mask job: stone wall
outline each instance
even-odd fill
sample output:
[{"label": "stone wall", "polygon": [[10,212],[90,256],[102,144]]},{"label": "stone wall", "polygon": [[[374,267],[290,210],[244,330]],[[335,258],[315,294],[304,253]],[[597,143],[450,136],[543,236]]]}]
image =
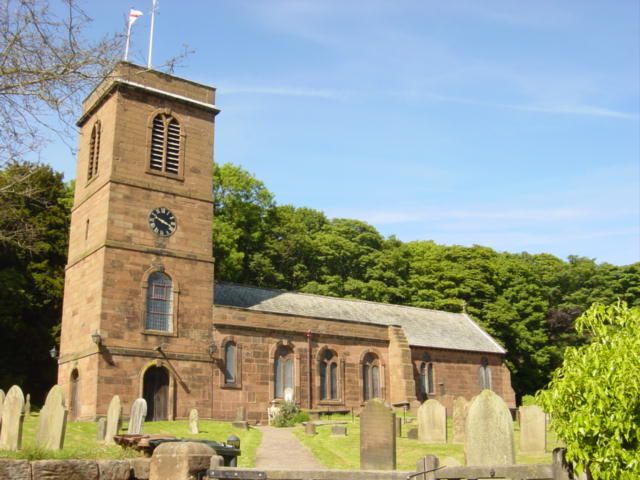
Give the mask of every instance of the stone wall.
[{"label": "stone wall", "polygon": [[15,480],[37,480],[41,479],[54,480],[82,479],[87,480],[147,480],[149,476],[149,467],[150,459],[139,458],[130,460],[41,460],[35,461],[0,459],[0,478]]}]

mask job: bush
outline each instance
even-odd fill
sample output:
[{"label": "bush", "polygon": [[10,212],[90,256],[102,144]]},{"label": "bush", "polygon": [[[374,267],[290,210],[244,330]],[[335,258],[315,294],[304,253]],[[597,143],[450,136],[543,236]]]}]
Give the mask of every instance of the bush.
[{"label": "bush", "polygon": [[532,395],[524,395],[521,400],[521,405],[524,406],[528,406],[537,405],[536,398]]},{"label": "bush", "polygon": [[294,402],[285,402],[280,405],[280,410],[273,420],[273,425],[277,427],[289,427],[305,421],[309,420],[309,416],[307,412],[302,412]]},{"label": "bush", "polygon": [[551,426],[566,444],[568,460],[581,472],[588,469],[595,480],[627,480],[640,479],[640,308],[628,308],[624,302],[606,307],[596,303],[576,320],[576,331],[591,338],[589,344],[579,347],[571,347],[566,350],[562,366],[553,373],[551,381],[546,390],[539,392],[537,398],[541,406],[552,415]]}]

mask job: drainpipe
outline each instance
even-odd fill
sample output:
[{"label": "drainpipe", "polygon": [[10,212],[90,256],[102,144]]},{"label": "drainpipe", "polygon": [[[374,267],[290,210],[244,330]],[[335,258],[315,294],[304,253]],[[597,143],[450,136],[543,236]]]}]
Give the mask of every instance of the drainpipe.
[{"label": "drainpipe", "polygon": [[307,332],[308,359],[308,408],[312,410],[312,369],[311,371],[312,365],[312,344],[311,346],[312,333],[310,329]]}]

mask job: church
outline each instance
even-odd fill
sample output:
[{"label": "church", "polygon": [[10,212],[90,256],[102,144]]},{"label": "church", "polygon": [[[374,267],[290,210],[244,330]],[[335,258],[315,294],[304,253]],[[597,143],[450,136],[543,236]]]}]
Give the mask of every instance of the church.
[{"label": "church", "polygon": [[302,408],[317,411],[358,411],[369,398],[380,398],[392,405],[414,409],[425,399],[436,398],[450,410],[457,395],[469,399],[487,387],[500,395],[511,408],[516,406],[508,368],[504,364],[505,350],[466,313],[452,313],[411,307],[282,291],[216,281],[211,229],[213,218],[212,180],[215,120],[220,111],[216,106],[214,88],[121,61],[85,100],[78,124],[80,131],[76,180],[65,281],[58,382],[66,392],[71,420],[91,420],[105,415],[112,396],[119,395],[126,413],[135,399],[143,396],[148,402],[148,420],[185,419],[192,408],[198,409],[201,418],[232,420],[241,406],[251,423],[266,423],[268,406],[289,399]]}]

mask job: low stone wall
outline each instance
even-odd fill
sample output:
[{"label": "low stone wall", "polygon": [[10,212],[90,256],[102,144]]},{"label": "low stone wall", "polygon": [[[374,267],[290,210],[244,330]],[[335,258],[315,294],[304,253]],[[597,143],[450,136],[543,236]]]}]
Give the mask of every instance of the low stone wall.
[{"label": "low stone wall", "polygon": [[150,459],[142,458],[127,460],[38,460],[34,461],[5,459],[0,459],[0,479],[25,480],[148,480]]}]

